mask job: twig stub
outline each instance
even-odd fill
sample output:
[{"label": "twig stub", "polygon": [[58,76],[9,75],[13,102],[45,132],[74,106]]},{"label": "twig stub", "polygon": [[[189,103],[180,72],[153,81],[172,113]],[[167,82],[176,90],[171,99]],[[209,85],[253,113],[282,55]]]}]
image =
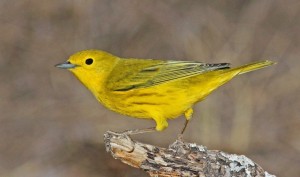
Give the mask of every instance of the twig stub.
[{"label": "twig stub", "polygon": [[176,141],[167,148],[163,148],[134,141],[127,135],[109,131],[104,134],[104,141],[106,145],[106,150],[111,153],[114,158],[122,161],[122,162],[134,167],[139,168],[147,172],[152,176],[166,177],[175,176],[208,176],[212,177],[217,176],[241,176],[245,177],[260,176],[272,176],[265,171],[258,165],[248,158],[242,155],[230,154],[216,150],[207,150],[206,146],[197,145],[193,143],[187,143],[180,141]]}]

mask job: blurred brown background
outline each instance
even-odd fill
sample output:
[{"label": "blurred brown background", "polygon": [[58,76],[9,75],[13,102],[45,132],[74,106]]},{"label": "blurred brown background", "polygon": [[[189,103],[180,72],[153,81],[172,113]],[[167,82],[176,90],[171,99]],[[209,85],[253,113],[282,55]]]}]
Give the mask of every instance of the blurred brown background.
[{"label": "blurred brown background", "polygon": [[[300,121],[299,117],[300,101],[300,59],[300,0],[273,0],[193,1],[174,0],[156,1],[128,0],[64,0],[42,1],[26,0],[20,1],[0,0],[0,83],[0,177],[66,177],[147,176],[144,172],[124,165],[111,157],[105,151],[103,143],[103,133],[108,130],[120,131],[128,129],[143,128],[155,125],[152,121],[138,120],[119,115],[103,108],[72,74],[66,71],[57,69],[54,65],[67,59],[69,55],[80,50],[92,48],[101,49],[123,57],[152,58],[182,60],[191,60],[207,62],[230,62],[234,66],[264,59],[278,61],[277,65],[237,77],[219,89],[202,102],[196,106],[194,117],[184,136],[187,141],[205,145],[210,149],[218,149],[233,153],[244,154],[259,164],[270,173],[280,176],[300,176]],[[138,140],[164,147],[173,142],[183,125],[185,119],[181,118],[169,122],[169,128],[163,132],[134,136]]]}]

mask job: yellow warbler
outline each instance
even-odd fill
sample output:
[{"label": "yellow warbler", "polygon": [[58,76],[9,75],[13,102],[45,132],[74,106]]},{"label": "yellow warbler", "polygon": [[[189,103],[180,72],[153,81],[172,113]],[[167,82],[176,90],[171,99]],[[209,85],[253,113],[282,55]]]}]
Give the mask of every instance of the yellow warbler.
[{"label": "yellow warbler", "polygon": [[109,109],[122,114],[136,118],[147,119],[153,119],[156,123],[155,130],[161,131],[168,127],[167,119],[173,119],[183,114],[185,115],[186,121],[185,128],[188,121],[192,116],[194,104],[202,100],[214,90],[236,76],[248,72],[274,64],[272,61],[262,61],[230,69],[228,63],[211,64],[189,61],[178,61],[146,59],[121,58],[100,50],[85,50],[74,54],[64,63],[56,65],[57,67],[70,70],[93,94],[99,102]]}]

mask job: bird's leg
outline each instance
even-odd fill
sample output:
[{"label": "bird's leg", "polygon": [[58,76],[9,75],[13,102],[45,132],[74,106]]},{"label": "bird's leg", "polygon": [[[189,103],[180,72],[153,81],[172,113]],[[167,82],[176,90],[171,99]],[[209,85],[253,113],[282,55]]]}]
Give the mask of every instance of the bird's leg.
[{"label": "bird's leg", "polygon": [[190,121],[186,119],[184,126],[182,129],[180,134],[178,134],[178,138],[176,138],[180,141],[183,141],[183,134],[189,122]]},{"label": "bird's leg", "polygon": [[190,121],[186,119],[184,126],[180,134],[183,134],[189,122]]},{"label": "bird's leg", "polygon": [[145,133],[154,132],[156,130],[155,127],[151,127],[149,128],[141,129],[127,130],[123,132],[121,132],[121,134],[130,135],[140,134]]},{"label": "bird's leg", "polygon": [[148,128],[142,129],[126,130],[122,132],[115,132],[111,131],[109,132],[117,136],[128,136],[138,134],[146,133],[155,131],[155,127],[152,127]]},{"label": "bird's leg", "polygon": [[183,135],[184,131],[185,131],[190,119],[191,119],[193,113],[193,109],[191,108],[190,108],[185,112],[185,116],[186,120],[183,128],[181,132],[178,136],[177,140],[179,141],[183,141]]}]

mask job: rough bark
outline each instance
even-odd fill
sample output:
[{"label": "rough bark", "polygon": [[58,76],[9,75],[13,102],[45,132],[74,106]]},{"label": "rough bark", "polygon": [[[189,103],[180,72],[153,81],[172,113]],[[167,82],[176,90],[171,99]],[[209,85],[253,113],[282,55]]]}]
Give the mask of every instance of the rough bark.
[{"label": "rough bark", "polygon": [[120,160],[124,163],[134,167],[139,168],[147,172],[151,176],[163,177],[176,176],[207,176],[211,177],[220,176],[233,176],[237,177],[241,176],[246,177],[259,176],[274,177],[265,171],[258,165],[244,155],[229,154],[218,150],[209,150],[204,146],[191,143],[187,143],[177,140],[167,148],[158,147],[148,144],[144,144],[140,142],[134,141],[127,135],[109,131],[104,134],[104,139],[107,152],[110,152],[113,157]]}]

